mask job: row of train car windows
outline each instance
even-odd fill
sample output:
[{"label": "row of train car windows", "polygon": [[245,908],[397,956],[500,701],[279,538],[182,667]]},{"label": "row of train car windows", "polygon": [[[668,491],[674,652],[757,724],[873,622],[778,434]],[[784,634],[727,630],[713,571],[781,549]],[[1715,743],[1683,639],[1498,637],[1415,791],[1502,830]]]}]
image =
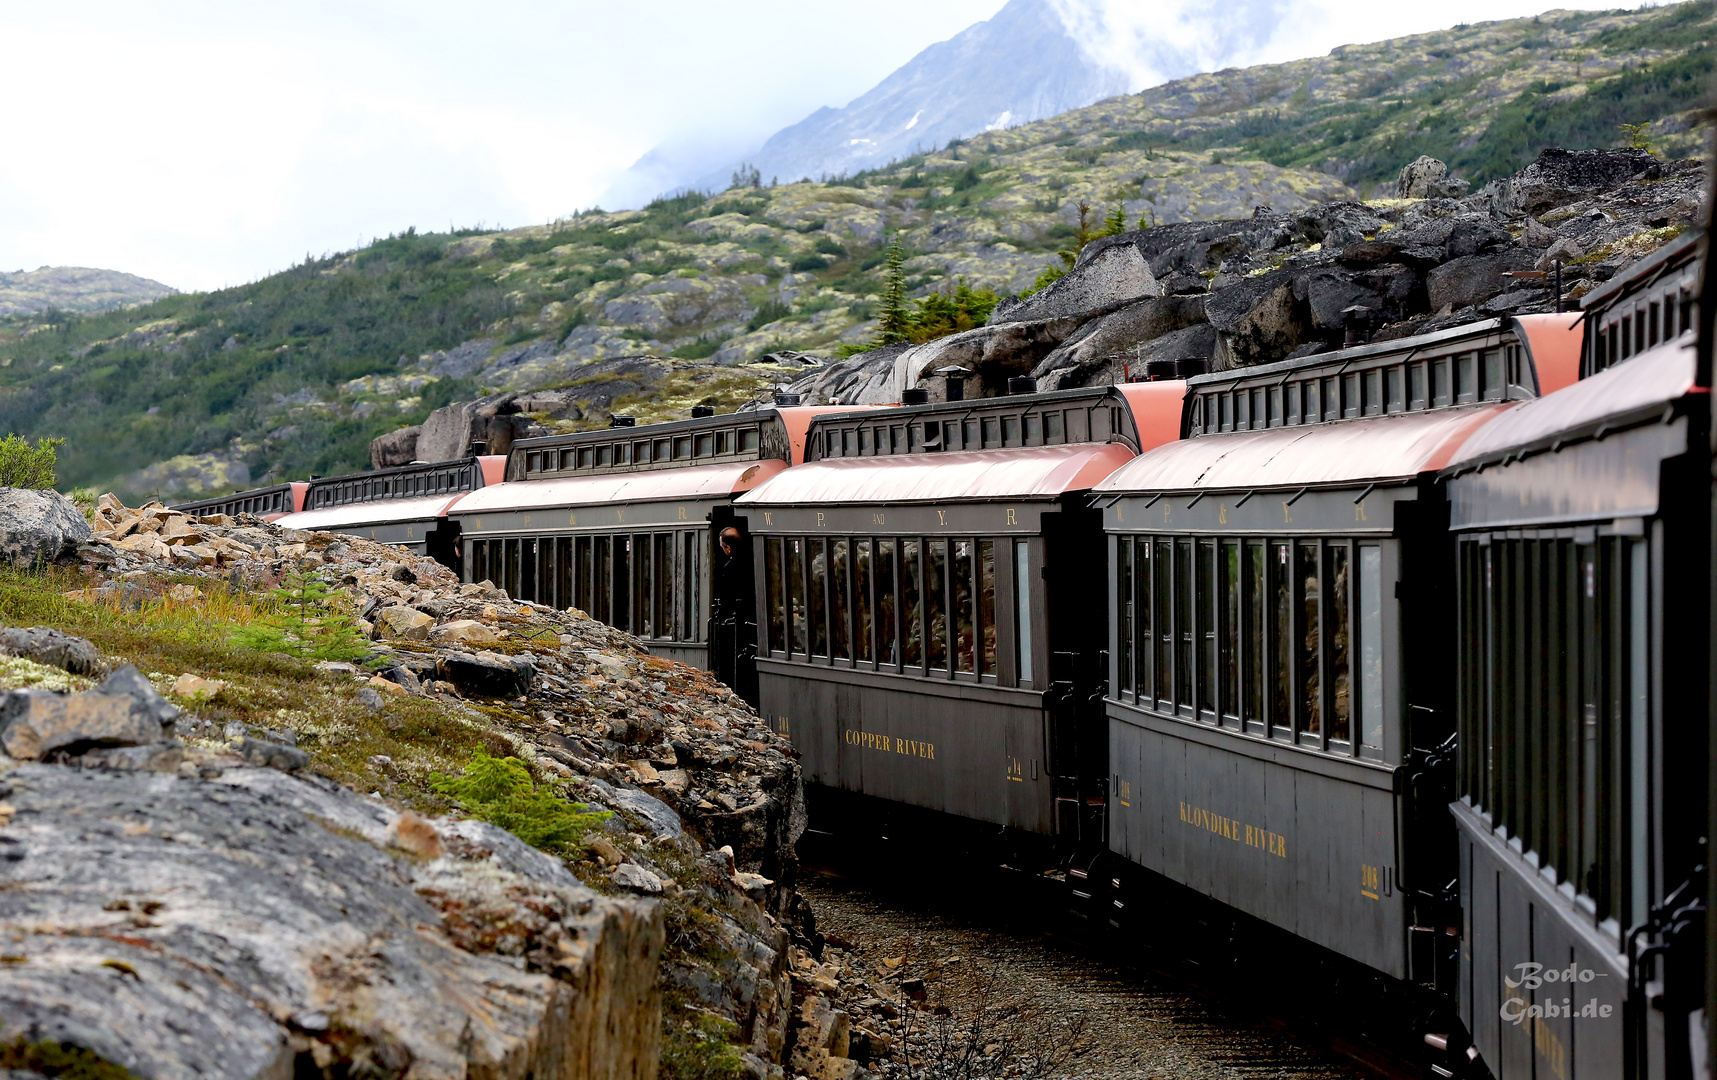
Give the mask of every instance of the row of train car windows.
[{"label": "row of train car windows", "polygon": [[[768,537],[764,549],[770,654],[802,661],[847,661],[906,674],[952,677],[992,678],[997,675],[996,608],[997,541],[988,539],[834,538]],[[1029,685],[1031,678],[1029,613],[1020,627],[1019,679]],[[1009,559],[1008,541],[1000,541],[1003,560]]]},{"label": "row of train car windows", "polygon": [[705,568],[701,531],[680,531],[637,534],[473,540],[466,575],[472,581],[486,580],[504,589],[513,598],[563,609],[576,607],[602,622],[641,637],[686,642],[705,640],[702,613],[702,581]]},{"label": "row of train car windows", "polygon": [[[1585,544],[1548,531],[1460,543],[1460,792],[1549,874],[1592,900],[1597,921],[1612,917],[1629,926],[1647,913],[1644,813],[1629,814],[1629,802],[1642,807],[1646,792],[1648,620],[1647,603],[1648,546],[1641,540],[1606,536]],[[1624,883],[1634,881],[1633,895],[1623,895]]]},{"label": "row of train car windows", "polygon": [[1342,754],[1357,754],[1375,760],[1382,759],[1385,707],[1383,560],[1380,546],[1340,540],[1227,540],[1149,536],[1115,537],[1117,657],[1113,697],[1174,716]]},{"label": "row of train car windows", "polygon": [[1691,292],[1682,291],[1677,295],[1655,299],[1611,320],[1606,320],[1602,330],[1596,335],[1593,362],[1595,370],[1601,370],[1631,356],[1694,329],[1695,307]]},{"label": "row of train car windows", "polygon": [[389,498],[457,492],[470,489],[472,478],[465,469],[455,471],[440,471],[384,478],[365,478],[320,486],[312,489],[310,509]]},{"label": "row of train car windows", "polygon": [[239,499],[198,507],[187,507],[184,512],[235,515],[248,513],[258,515],[283,511],[287,508],[286,499],[288,492],[276,492],[268,495]]},{"label": "row of train car windows", "polygon": [[1290,381],[1281,386],[1249,387],[1201,394],[1194,416],[1194,430],[1201,433],[1268,428],[1426,410],[1507,398],[1509,386],[1522,383],[1522,355],[1519,345],[1509,346],[1403,363],[1368,370]]},{"label": "row of train car windows", "polygon": [[599,468],[622,465],[697,459],[756,452],[760,445],[760,428],[748,428],[701,432],[654,439],[527,451],[526,471],[530,473]]},{"label": "row of train car windows", "polygon": [[822,430],[817,450],[826,458],[1008,448],[1106,441],[1123,427],[1119,408],[1107,406],[947,419],[933,419],[897,424]]}]

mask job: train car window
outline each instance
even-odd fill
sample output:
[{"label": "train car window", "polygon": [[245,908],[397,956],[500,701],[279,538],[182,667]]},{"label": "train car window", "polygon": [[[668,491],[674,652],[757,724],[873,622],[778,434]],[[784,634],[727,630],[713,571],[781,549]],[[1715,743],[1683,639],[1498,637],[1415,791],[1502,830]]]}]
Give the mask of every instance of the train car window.
[{"label": "train car window", "polygon": [[1216,563],[1216,545],[1214,540],[1201,540],[1196,545],[1196,582],[1194,591],[1195,627],[1198,656],[1198,678],[1195,694],[1200,720],[1214,724],[1217,719],[1217,677],[1219,638],[1217,620],[1218,593],[1215,585]]},{"label": "train car window", "polygon": [[1042,429],[1042,417],[1038,414],[1027,414],[1023,419],[1023,441],[1021,445],[1034,446],[1043,444]]},{"label": "train car window", "polygon": [[613,563],[612,538],[603,536],[595,538],[594,562],[592,583],[593,609],[590,613],[600,622],[613,625]]},{"label": "train car window", "polygon": [[949,632],[947,604],[948,575],[947,570],[947,541],[939,539],[926,540],[924,592],[925,600],[927,663],[932,672],[946,672],[949,667]]},{"label": "train car window", "polygon": [[978,623],[980,642],[979,657],[979,675],[996,676],[995,572],[995,542],[981,539],[978,543]]},{"label": "train car window", "polygon": [[1218,607],[1219,627],[1219,661],[1220,681],[1219,704],[1223,725],[1238,728],[1240,724],[1238,697],[1241,630],[1240,545],[1235,542],[1223,542],[1218,568],[1220,578]]},{"label": "train car window", "polygon": [[715,453],[715,438],[714,433],[700,433],[695,437],[694,456],[699,457],[710,457]]},{"label": "train car window", "polygon": [[613,464],[613,449],[611,445],[604,444],[595,448],[595,463],[597,467],[605,467]]},{"label": "train car window", "polygon": [[978,419],[968,419],[963,422],[963,446],[967,449],[979,449],[982,445],[979,423]]},{"label": "train car window", "polygon": [[1017,666],[1018,678],[1021,685],[1034,686],[1033,651],[1034,647],[1030,597],[1031,576],[1030,571],[1029,546],[1025,541],[1015,541],[1014,546],[1014,567],[1015,575]]},{"label": "train car window", "polygon": [[1629,667],[1627,729],[1629,733],[1627,790],[1630,796],[1625,820],[1629,822],[1626,879],[1632,883],[1624,925],[1637,923],[1649,909],[1649,777],[1650,749],[1648,742],[1650,725],[1648,652],[1650,628],[1647,585],[1649,568],[1647,546],[1640,542],[1623,541],[1629,584],[1626,606]]},{"label": "train car window", "polygon": [[1245,545],[1244,575],[1242,603],[1242,645],[1243,665],[1245,670],[1243,712],[1247,730],[1255,734],[1264,734],[1266,730],[1263,706],[1263,689],[1265,680],[1264,653],[1266,586],[1264,547],[1261,543],[1248,541]]},{"label": "train car window", "polygon": [[1344,543],[1326,543],[1324,581],[1327,587],[1326,604],[1328,635],[1325,645],[1326,666],[1330,688],[1330,740],[1341,743],[1344,750],[1351,746],[1350,716],[1350,685],[1349,552]]},{"label": "train car window", "polygon": [[759,448],[760,430],[755,428],[742,430],[739,434],[739,442],[741,451],[755,451]]},{"label": "train car window", "polygon": [[948,420],[942,423],[942,450],[958,451],[963,448],[962,439],[962,426],[958,421]]},{"label": "train car window", "polygon": [[768,649],[771,654],[787,652],[785,632],[786,622],[783,582],[783,540],[779,537],[768,537],[765,543],[765,568],[767,609],[769,613],[768,624]]},{"label": "train car window", "polygon": [[634,463],[648,463],[651,459],[651,443],[647,442],[638,442],[633,445],[632,458]]},{"label": "train car window", "polygon": [[1360,683],[1359,714],[1362,756],[1378,760],[1383,758],[1384,703],[1382,564],[1382,549],[1375,545],[1362,545],[1359,549],[1358,602]]},{"label": "train car window", "polygon": [[692,455],[692,440],[689,435],[675,437],[673,441],[673,456],[675,460],[682,460],[689,459]]},{"label": "train car window", "polygon": [[505,556],[502,586],[509,595],[516,599],[523,599],[520,588],[520,575],[519,540],[515,539],[504,540]]},{"label": "train car window", "polygon": [[1116,551],[1116,608],[1114,621],[1116,629],[1116,683],[1113,697],[1120,698],[1132,692],[1134,654],[1132,632],[1134,618],[1131,555],[1134,545],[1133,537],[1123,535],[1115,537]]},{"label": "train car window", "polygon": [[1043,419],[1043,440],[1045,445],[1052,445],[1059,444],[1065,441],[1065,435],[1062,411],[1045,412]]},{"label": "train car window", "polygon": [[1158,707],[1172,712],[1174,691],[1173,670],[1176,649],[1172,613],[1172,598],[1173,544],[1166,540],[1160,540],[1155,544],[1154,567],[1154,622],[1156,638],[1155,651],[1156,660],[1155,695]]},{"label": "train car window", "polygon": [[1271,601],[1271,630],[1268,643],[1269,668],[1272,673],[1269,718],[1272,736],[1290,740],[1293,736],[1293,649],[1294,610],[1290,545],[1285,543],[1270,544],[1272,557],[1268,560]]},{"label": "train car window", "polygon": [[850,661],[852,657],[849,624],[849,587],[851,580],[849,569],[849,541],[845,539],[829,540],[830,568],[829,580],[830,590],[831,655],[835,658]]},{"label": "train car window", "polygon": [[654,636],[654,595],[652,537],[648,535],[639,535],[632,538],[630,548],[632,571],[632,624],[634,633],[642,637]]},{"label": "train car window", "polygon": [[658,637],[673,638],[680,636],[675,634],[674,604],[675,584],[674,561],[674,536],[664,532],[655,536],[655,600],[656,606],[654,627]]},{"label": "train car window", "polygon": [[1152,544],[1149,538],[1138,538],[1133,545],[1135,591],[1134,595],[1135,627],[1138,655],[1134,670],[1136,682],[1135,700],[1145,702],[1153,701],[1153,646],[1154,642],[1152,625]]},{"label": "train car window", "polygon": [[707,631],[702,609],[702,588],[706,567],[705,547],[700,534],[688,531],[685,535],[685,588],[686,604],[685,609],[686,631],[682,636],[686,641],[707,641]]},{"label": "train car window", "polygon": [[1016,447],[1022,445],[1020,430],[1020,417],[1012,415],[1006,415],[1001,418],[1001,446],[1006,447]]},{"label": "train car window", "polygon": [[955,669],[960,672],[976,674],[976,645],[974,613],[974,542],[969,540],[952,540],[951,599]]},{"label": "train car window", "polygon": [[807,595],[810,638],[810,656],[815,657],[827,657],[829,653],[826,595],[827,581],[827,557],[825,541],[819,537],[808,541],[809,590]]},{"label": "train car window", "polygon": [[806,560],[806,541],[801,538],[789,538],[786,542],[787,560],[785,569],[788,594],[790,635],[789,652],[802,658],[808,655],[807,618],[805,588]]},{"label": "train car window", "polygon": [[874,588],[876,599],[876,655],[879,663],[899,667],[901,659],[897,645],[896,597],[898,590],[896,576],[895,541],[891,539],[877,539],[876,543],[876,577]]},{"label": "train car window", "polygon": [[474,583],[486,577],[488,540],[472,540],[467,568],[467,578]]},{"label": "train car window", "polygon": [[1001,446],[1000,423],[997,417],[985,417],[982,422],[982,447],[987,448],[997,448]]},{"label": "train car window", "polygon": [[865,539],[854,540],[854,648],[855,658],[858,662],[869,663],[874,661],[873,640],[873,609],[871,553],[872,541]]},{"label": "train car window", "polygon": [[1194,706],[1193,681],[1194,654],[1196,646],[1193,613],[1193,563],[1192,540],[1182,540],[1175,545],[1174,560],[1174,623],[1175,645],[1174,700],[1181,709],[1190,712]]},{"label": "train car window", "polygon": [[909,670],[922,669],[924,657],[923,607],[921,593],[920,541],[913,539],[901,540],[901,610],[904,666]]},{"label": "train car window", "polygon": [[1321,593],[1320,586],[1318,543],[1313,541],[1296,543],[1296,585],[1300,594],[1301,621],[1298,643],[1301,722],[1298,726],[1303,738],[1322,739],[1323,704],[1320,659]]},{"label": "train car window", "polygon": [[572,605],[588,614],[592,611],[590,576],[591,556],[591,537],[574,537],[573,542],[573,555],[572,572],[573,578]]}]

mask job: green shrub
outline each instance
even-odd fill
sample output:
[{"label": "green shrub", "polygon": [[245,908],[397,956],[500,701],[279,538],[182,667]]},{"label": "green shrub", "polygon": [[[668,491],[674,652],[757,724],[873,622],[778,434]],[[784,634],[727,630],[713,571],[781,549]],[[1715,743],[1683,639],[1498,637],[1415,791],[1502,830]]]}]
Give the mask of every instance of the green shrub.
[{"label": "green shrub", "polygon": [[821,254],[844,258],[849,252],[842,244],[831,237],[824,236],[818,239],[815,245],[815,251]]},{"label": "green shrub", "polygon": [[771,299],[763,302],[747,323],[747,332],[754,332],[765,325],[783,318],[790,314],[790,308],[779,300]]},{"label": "green shrub", "polygon": [[468,814],[508,830],[528,844],[545,850],[571,852],[580,847],[585,829],[610,817],[609,811],[590,811],[586,806],[563,799],[551,789],[539,789],[522,762],[516,757],[496,758],[478,751],[460,775],[433,774],[430,783],[435,791],[456,801]]},{"label": "green shrub", "polygon": [[32,448],[27,440],[16,435],[8,435],[0,443],[0,487],[52,489],[56,482],[57,448],[66,441],[58,438],[40,438]]},{"label": "green shrub", "polygon": [[826,269],[829,265],[829,261],[826,257],[816,254],[806,254],[795,259],[791,264],[790,269],[795,272],[812,272]]},{"label": "green shrub", "polygon": [[670,357],[692,360],[703,359],[712,355],[722,347],[724,341],[701,338],[694,342],[677,348],[670,352]]},{"label": "green shrub", "polygon": [[272,613],[231,633],[234,645],[262,652],[277,652],[312,660],[355,661],[370,653],[368,641],[359,631],[356,620],[336,607],[335,594],[318,576],[295,571],[285,576],[280,587],[268,594]]}]

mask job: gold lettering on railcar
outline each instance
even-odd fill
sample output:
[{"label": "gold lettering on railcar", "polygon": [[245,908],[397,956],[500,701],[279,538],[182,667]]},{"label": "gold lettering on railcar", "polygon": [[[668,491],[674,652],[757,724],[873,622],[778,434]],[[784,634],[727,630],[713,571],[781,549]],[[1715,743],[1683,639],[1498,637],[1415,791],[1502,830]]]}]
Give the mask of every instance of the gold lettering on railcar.
[{"label": "gold lettering on railcar", "polygon": [[765,525],[772,525],[772,512],[765,511],[763,515],[765,519]]},{"label": "gold lettering on railcar", "polygon": [[885,513],[873,513],[873,523],[879,525],[885,524]]},{"label": "gold lettering on railcar", "polygon": [[774,716],[772,726],[776,732],[784,736],[790,736],[789,725],[789,717],[782,715]]},{"label": "gold lettering on railcar", "polygon": [[616,509],[617,517],[617,521],[623,524],[624,520],[624,509]]},{"label": "gold lettering on railcar", "polygon": [[1165,523],[1169,522],[1171,517],[1172,505],[1166,501],[1165,502],[1163,508],[1163,520]]},{"label": "gold lettering on railcar", "polygon": [[481,530],[483,526],[481,517],[473,519],[472,525],[475,530]]},{"label": "gold lettering on railcar", "polygon": [[819,528],[823,527],[825,522],[825,513],[820,511],[816,513],[816,523]]},{"label": "gold lettering on railcar", "polygon": [[1023,762],[1009,754],[1006,779],[1013,782],[1024,782],[1024,766]]},{"label": "gold lettering on railcar", "polygon": [[[408,525],[407,533],[408,535],[408,539],[415,539],[415,527]],[[372,538],[375,532],[372,529]]]},{"label": "gold lettering on railcar", "polygon": [[1117,777],[1115,785],[1115,793],[1117,800],[1122,806],[1131,807],[1131,788],[1130,781],[1118,779]]},{"label": "gold lettering on railcar", "polygon": [[1361,894],[1369,899],[1378,900],[1380,887],[1380,867],[1362,864],[1361,869]]},{"label": "gold lettering on railcar", "polygon": [[946,525],[946,511],[938,509],[936,512],[939,518],[938,525]]},{"label": "gold lettering on railcar", "polygon": [[1361,499],[1355,506],[1355,521],[1368,521],[1365,505],[1365,500]]},{"label": "gold lettering on railcar", "polygon": [[1227,508],[1225,503],[1219,503],[1219,523],[1224,525],[1228,523],[1227,514]]},{"label": "gold lettering on railcar", "polygon": [[687,510],[683,506],[678,508],[678,520],[682,521],[687,520]]},{"label": "gold lettering on railcar", "polygon": [[571,526],[578,526],[577,517],[576,513],[570,513],[568,519],[568,524]]},{"label": "gold lettering on railcar", "polygon": [[1197,828],[1279,857],[1286,857],[1286,838],[1280,834],[1193,806],[1181,801],[1179,805],[1179,819],[1190,827]]},{"label": "gold lettering on railcar", "polygon": [[527,526],[532,523],[532,519],[530,515],[524,515],[522,518],[522,524]]},{"label": "gold lettering on railcar", "polygon": [[933,743],[896,737],[854,729],[845,729],[843,733],[843,741],[848,744],[879,752],[899,754],[933,760],[935,756]]},{"label": "gold lettering on railcar", "polygon": [[1015,508],[1005,508],[1005,523],[1010,526],[1018,524]]},{"label": "gold lettering on railcar", "polygon": [[1281,504],[1283,509],[1285,523],[1292,523],[1290,504],[1287,500],[1283,500]]}]

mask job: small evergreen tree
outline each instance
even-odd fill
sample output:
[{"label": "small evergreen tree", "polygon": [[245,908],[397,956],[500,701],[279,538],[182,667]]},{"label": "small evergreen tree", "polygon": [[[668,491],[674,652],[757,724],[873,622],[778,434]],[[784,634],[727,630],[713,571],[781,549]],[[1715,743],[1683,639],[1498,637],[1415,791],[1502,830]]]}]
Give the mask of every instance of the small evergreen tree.
[{"label": "small evergreen tree", "polygon": [[7,435],[0,443],[0,487],[39,489],[52,489],[56,482],[57,448],[65,443],[64,439],[40,438],[32,448],[27,440],[15,435]]},{"label": "small evergreen tree", "polygon": [[878,314],[879,322],[878,332],[873,347],[906,341],[911,327],[911,312],[905,293],[904,254],[899,235],[897,233],[891,240],[886,253],[884,268],[884,286]]},{"label": "small evergreen tree", "polygon": [[1111,212],[1104,218],[1104,229],[1097,235],[1104,236],[1113,236],[1127,231],[1124,205],[1118,202]]}]

